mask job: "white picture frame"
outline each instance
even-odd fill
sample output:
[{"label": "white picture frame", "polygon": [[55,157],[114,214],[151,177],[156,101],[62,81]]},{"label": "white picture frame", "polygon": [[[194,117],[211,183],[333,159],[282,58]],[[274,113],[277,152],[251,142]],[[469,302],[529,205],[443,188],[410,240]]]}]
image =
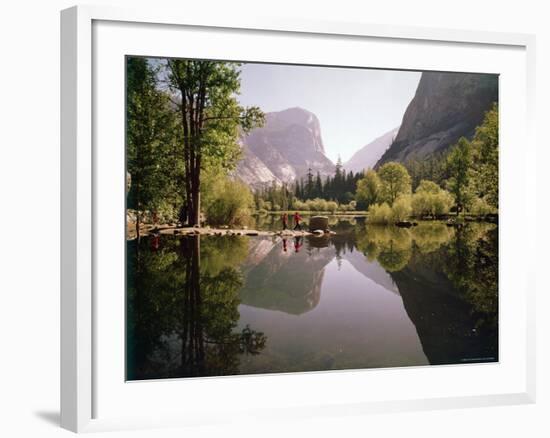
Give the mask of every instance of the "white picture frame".
[{"label": "white picture frame", "polygon": [[[278,386],[303,388],[292,404],[274,392],[270,404],[261,409],[254,399],[237,410],[198,401],[192,415],[185,414],[181,407],[168,410],[164,403],[144,404],[143,411],[120,408],[141,393],[145,399],[154,400],[182,382],[129,383],[119,382],[121,390],[111,389],[109,383],[120,374],[107,375],[105,361],[120,343],[107,346],[103,333],[107,323],[102,320],[107,299],[98,300],[98,293],[109,274],[102,266],[113,261],[105,252],[103,239],[106,208],[97,208],[103,202],[122,203],[115,193],[109,202],[104,188],[117,179],[115,168],[119,155],[112,162],[113,170],[105,166],[106,154],[97,154],[97,142],[108,137],[110,128],[102,128],[102,116],[115,120],[119,132],[124,113],[104,114],[105,103],[101,93],[105,63],[98,62],[121,53],[169,56],[154,48],[162,41],[149,37],[145,53],[126,52],[125,41],[139,45],[141,32],[163,33],[184,30],[210,36],[234,32],[235,38],[308,39],[308,44],[323,44],[324,62],[329,64],[332,56],[338,65],[347,65],[336,59],[335,48],[365,43],[399,47],[405,59],[404,46],[417,47],[426,55],[424,61],[408,67],[412,69],[437,69],[437,64],[454,71],[471,71],[476,67],[461,68],[460,52],[479,64],[481,71],[503,74],[509,79],[501,94],[502,104],[511,108],[504,110],[501,121],[502,137],[505,142],[522,139],[522,159],[517,175],[519,184],[511,188],[506,179],[500,182],[504,205],[500,238],[509,250],[534,247],[535,226],[522,238],[513,238],[514,228],[527,219],[534,224],[534,213],[522,208],[506,209],[507,198],[535,203],[535,176],[533,128],[534,108],[534,36],[530,35],[348,23],[250,17],[233,18],[221,17],[209,13],[202,16],[189,15],[182,11],[153,9],[144,11],[97,6],[77,6],[61,12],[61,382],[61,426],[74,432],[196,424],[227,420],[235,416],[263,417],[359,414],[363,413],[527,403],[535,401],[534,287],[529,266],[507,251],[504,266],[517,262],[514,275],[504,272],[501,264],[501,284],[505,274],[505,287],[515,288],[517,295],[501,297],[501,347],[506,343],[500,362],[490,368],[480,365],[381,370],[362,372],[301,373],[281,376],[242,376],[216,379],[190,379],[186,391],[204,391],[223,399],[223,394],[240,388],[244,394],[262,396],[254,391],[273,391]],[[383,396],[381,392],[369,397],[351,393],[356,382],[425,380],[445,381],[458,378],[454,392],[434,383],[429,395],[419,396],[414,387],[408,392],[398,388]],[[472,376],[488,383],[476,392],[463,383]],[[505,172],[508,161],[517,163],[517,152],[509,148],[500,162]],[[124,93],[119,78],[109,86],[119,100]],[[379,65],[389,68],[407,68],[407,59]],[[459,56],[441,55],[451,46],[458,50]],[[299,52],[287,54],[289,62],[299,62]],[[271,46],[266,47],[263,61],[269,61]],[[327,389],[323,393],[313,392],[320,384]],[[109,308],[115,316],[121,309],[115,305]],[[512,320],[517,324],[515,335],[511,334]],[[111,52],[108,56],[105,41],[110,41]],[[106,396],[115,401],[107,407]],[[225,59],[239,59],[230,53]],[[326,43],[335,40],[334,48]]]}]

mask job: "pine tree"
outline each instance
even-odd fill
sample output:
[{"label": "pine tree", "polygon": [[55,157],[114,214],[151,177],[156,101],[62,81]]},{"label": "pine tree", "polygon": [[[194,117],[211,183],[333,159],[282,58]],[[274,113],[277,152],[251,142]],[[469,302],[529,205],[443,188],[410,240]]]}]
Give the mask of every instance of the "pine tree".
[{"label": "pine tree", "polygon": [[322,198],[323,196],[323,188],[321,176],[319,171],[318,170],[315,182],[315,196],[313,197],[317,197]]},{"label": "pine tree", "polygon": [[309,200],[313,198],[314,186],[312,169],[310,168],[309,167],[307,175],[306,192],[306,196]]}]

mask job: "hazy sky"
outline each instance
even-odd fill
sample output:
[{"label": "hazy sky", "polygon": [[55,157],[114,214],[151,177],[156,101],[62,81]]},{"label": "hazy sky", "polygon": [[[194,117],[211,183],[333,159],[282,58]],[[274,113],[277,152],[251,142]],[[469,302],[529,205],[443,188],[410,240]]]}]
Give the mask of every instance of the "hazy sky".
[{"label": "hazy sky", "polygon": [[405,109],[414,95],[420,78],[420,72],[356,69],[260,64],[244,64],[242,68],[240,101],[243,106],[257,105],[265,112],[278,111],[292,107],[301,107],[314,113],[320,121],[322,136],[327,154],[335,163],[339,154],[344,162],[350,158],[355,151],[383,134],[400,125]]}]

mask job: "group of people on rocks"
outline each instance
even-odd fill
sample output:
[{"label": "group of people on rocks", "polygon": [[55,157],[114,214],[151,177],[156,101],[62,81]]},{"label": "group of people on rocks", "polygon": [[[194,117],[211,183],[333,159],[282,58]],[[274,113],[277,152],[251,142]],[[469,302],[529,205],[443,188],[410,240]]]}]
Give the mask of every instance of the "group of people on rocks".
[{"label": "group of people on rocks", "polygon": [[[293,216],[294,226],[293,230],[302,230],[301,221],[302,223],[302,218],[298,212],[295,212]],[[303,245],[301,236],[294,236],[294,249],[297,254]],[[289,227],[289,217],[286,212],[281,215],[283,230],[287,230]],[[283,237],[283,251],[287,253],[287,239]]]}]

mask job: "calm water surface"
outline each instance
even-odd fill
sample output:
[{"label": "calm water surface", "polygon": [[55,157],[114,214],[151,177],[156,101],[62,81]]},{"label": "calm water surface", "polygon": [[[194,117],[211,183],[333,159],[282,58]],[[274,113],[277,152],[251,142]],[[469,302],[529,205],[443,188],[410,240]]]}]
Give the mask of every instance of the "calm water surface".
[{"label": "calm water surface", "polygon": [[[459,229],[440,223],[423,223],[410,229],[366,225],[361,219],[330,219],[337,235],[332,237],[274,238],[227,236],[177,237],[167,236],[144,238],[128,242],[127,345],[127,376],[128,380],[202,376],[485,362],[498,361],[498,228],[492,224],[470,223]],[[257,218],[256,227],[270,229],[278,226],[276,219]]]}]

